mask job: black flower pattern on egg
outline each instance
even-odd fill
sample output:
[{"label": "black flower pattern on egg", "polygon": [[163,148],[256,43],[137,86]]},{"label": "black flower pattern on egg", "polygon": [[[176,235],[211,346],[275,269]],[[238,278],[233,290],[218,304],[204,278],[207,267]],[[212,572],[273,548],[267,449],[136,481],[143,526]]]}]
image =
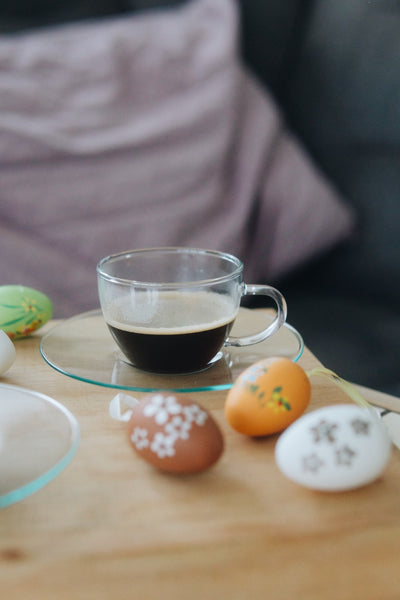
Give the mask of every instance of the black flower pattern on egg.
[{"label": "black flower pattern on egg", "polygon": [[355,456],[356,456],[356,452],[352,450],[349,446],[345,445],[335,451],[336,461],[337,464],[343,466],[351,466]]},{"label": "black flower pattern on egg", "polygon": [[304,471],[308,471],[310,472],[317,473],[322,466],[324,466],[324,462],[320,459],[316,453],[312,453],[302,458],[303,468]]},{"label": "black flower pattern on egg", "polygon": [[318,424],[311,428],[311,432],[315,443],[323,442],[334,443],[336,440],[335,434],[338,427],[337,424],[328,421],[323,418]]},{"label": "black flower pattern on egg", "polygon": [[370,432],[370,427],[371,423],[365,420],[358,418],[357,418],[350,422],[352,428],[356,435],[364,435],[368,436]]}]

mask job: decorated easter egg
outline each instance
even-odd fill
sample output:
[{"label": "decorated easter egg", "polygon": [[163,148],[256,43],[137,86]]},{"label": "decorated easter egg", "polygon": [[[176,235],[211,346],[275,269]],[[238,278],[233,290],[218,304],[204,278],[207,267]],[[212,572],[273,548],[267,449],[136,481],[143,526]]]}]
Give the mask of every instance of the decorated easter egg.
[{"label": "decorated easter egg", "polygon": [[279,437],[275,450],[275,456],[277,464],[282,473],[294,482],[312,489],[324,491],[337,491],[348,490],[368,484],[380,476],[388,463],[391,451],[391,442],[385,425],[374,409],[348,404],[331,406],[319,409],[304,415],[294,423]]},{"label": "decorated easter egg", "polygon": [[137,405],[133,407],[128,426],[129,440],[138,454],[144,459],[158,469],[171,473],[183,474],[199,472],[209,468],[218,460],[222,453],[224,444],[221,430],[209,412],[188,397],[171,393],[146,394]]},{"label": "decorated easter egg", "polygon": [[10,338],[14,340],[25,337],[41,327],[52,317],[52,304],[49,298],[42,293],[34,289],[20,285],[5,285],[0,287],[0,327]]},{"label": "decorated easter egg", "polygon": [[303,369],[297,363],[285,358],[268,358],[254,364],[241,373],[228,393],[225,404],[225,413],[227,421],[236,431],[249,436],[264,436],[281,431],[287,427],[302,414],[309,404],[311,393],[311,385],[308,377]]},{"label": "decorated easter egg", "polygon": [[6,372],[12,365],[14,361],[16,356],[16,352],[14,344],[8,336],[4,331],[0,329],[0,375]]}]

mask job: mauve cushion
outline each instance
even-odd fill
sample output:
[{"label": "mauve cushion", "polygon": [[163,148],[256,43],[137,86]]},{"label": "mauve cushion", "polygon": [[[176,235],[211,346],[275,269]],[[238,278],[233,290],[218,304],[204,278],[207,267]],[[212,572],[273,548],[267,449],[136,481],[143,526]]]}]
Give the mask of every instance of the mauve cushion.
[{"label": "mauve cushion", "polygon": [[68,316],[97,306],[96,264],[102,256],[125,249],[165,245],[206,247],[232,252],[244,261],[246,281],[270,283],[348,236],[354,224],[354,215],[286,129],[278,109],[268,94],[242,66],[238,50],[238,16],[236,3],[230,0],[193,0],[179,8],[64,26],[0,37],[0,284],[19,283],[37,288],[53,299],[55,317]]}]

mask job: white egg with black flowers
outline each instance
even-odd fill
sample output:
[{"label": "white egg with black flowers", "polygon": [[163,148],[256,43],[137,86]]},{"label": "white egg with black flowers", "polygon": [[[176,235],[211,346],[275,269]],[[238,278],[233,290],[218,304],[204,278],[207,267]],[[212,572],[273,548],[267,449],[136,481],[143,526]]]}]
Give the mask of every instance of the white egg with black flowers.
[{"label": "white egg with black flowers", "polygon": [[325,407],[306,414],[291,425],[278,439],[275,450],[276,463],[283,474],[293,481],[308,488],[323,491],[342,491],[354,489],[371,483],[383,473],[390,457],[392,444],[386,426],[373,408],[366,408],[356,405],[347,404]]}]

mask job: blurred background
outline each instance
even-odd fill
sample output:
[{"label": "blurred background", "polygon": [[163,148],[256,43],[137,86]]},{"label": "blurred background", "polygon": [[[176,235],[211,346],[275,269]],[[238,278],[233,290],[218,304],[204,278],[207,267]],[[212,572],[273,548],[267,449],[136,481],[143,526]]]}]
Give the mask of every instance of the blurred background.
[{"label": "blurred background", "polygon": [[[357,216],[357,230],[349,239],[292,272],[271,282],[282,290],[288,301],[288,321],[301,331],[306,343],[325,365],[347,379],[400,396],[400,76],[400,3],[394,0],[243,0],[239,2],[242,57],[246,64],[275,98],[291,131],[296,135],[328,179],[354,208]],[[170,9],[189,2],[182,0],[63,0],[15,0],[0,5],[0,31],[4,40],[14,35],[84,20],[105,19],[120,15]],[[0,205],[1,201],[1,173],[0,169]]]}]

